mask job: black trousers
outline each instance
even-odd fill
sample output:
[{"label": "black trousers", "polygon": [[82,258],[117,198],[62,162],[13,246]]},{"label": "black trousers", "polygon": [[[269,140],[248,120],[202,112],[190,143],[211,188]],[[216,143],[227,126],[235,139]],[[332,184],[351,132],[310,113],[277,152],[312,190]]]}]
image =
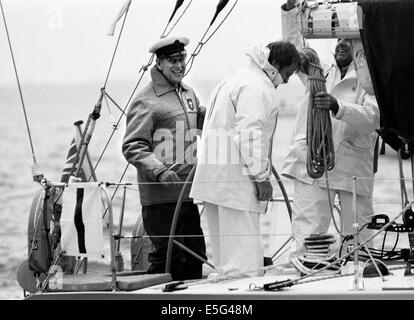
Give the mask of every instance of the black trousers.
[{"label": "black trousers", "polygon": [[[168,237],[153,237],[156,236],[169,236],[170,230],[175,209],[177,203],[169,203],[167,204],[162,204],[142,206],[142,215],[145,232],[149,235],[153,246],[153,251],[148,255],[148,259],[151,264],[147,272],[152,274],[157,273],[165,273],[166,259],[168,244]],[[177,235],[174,239],[178,241],[200,256],[206,259],[206,247],[202,229],[200,223],[200,217],[198,207],[191,202],[183,202],[177,223],[175,235]],[[173,280],[202,279],[202,266],[203,262],[193,256],[175,244],[173,244],[170,273],[171,272]],[[197,235],[193,237],[179,237],[182,235]]]}]

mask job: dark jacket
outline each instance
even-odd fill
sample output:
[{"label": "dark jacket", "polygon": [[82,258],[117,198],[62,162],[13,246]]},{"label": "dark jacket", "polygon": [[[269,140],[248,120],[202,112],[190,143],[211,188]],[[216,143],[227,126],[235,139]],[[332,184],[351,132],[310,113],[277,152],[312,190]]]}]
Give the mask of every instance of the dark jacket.
[{"label": "dark jacket", "polygon": [[[128,110],[126,128],[122,149],[123,154],[127,161],[136,167],[139,186],[141,205],[177,202],[183,184],[179,184],[175,189],[168,188],[157,181],[157,177],[163,172],[170,168],[177,173],[180,178],[184,183],[195,162],[196,150],[196,136],[201,130],[204,118],[205,108],[199,105],[199,101],[193,90],[181,82],[181,97],[175,88],[171,85],[157,68],[153,67],[151,71],[152,81],[138,93]],[[189,187],[185,197],[185,201],[191,201],[188,197]]]}]

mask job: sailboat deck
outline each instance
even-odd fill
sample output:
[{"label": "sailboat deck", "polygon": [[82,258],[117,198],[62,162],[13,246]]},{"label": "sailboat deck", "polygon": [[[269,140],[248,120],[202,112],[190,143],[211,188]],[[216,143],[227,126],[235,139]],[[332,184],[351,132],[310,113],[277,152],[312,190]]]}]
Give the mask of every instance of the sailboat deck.
[{"label": "sailboat deck", "polygon": [[[414,300],[414,276],[404,276],[404,269],[392,270],[390,275],[384,277],[385,281],[378,277],[372,278],[363,278],[363,290],[353,290],[354,275],[350,275],[298,284],[291,287],[276,291],[251,290],[251,284],[260,287],[267,283],[298,278],[297,273],[293,271],[269,273],[261,277],[253,277],[228,280],[215,283],[208,283],[204,281],[187,283],[185,289],[171,292],[162,292],[165,284],[160,284],[132,291],[112,291],[96,292],[92,291],[76,292],[50,292],[32,295],[27,299],[84,299],[161,300],[294,300],[298,299],[311,300],[323,299],[328,300],[390,300],[395,299]],[[314,278],[307,278],[309,280]]]}]

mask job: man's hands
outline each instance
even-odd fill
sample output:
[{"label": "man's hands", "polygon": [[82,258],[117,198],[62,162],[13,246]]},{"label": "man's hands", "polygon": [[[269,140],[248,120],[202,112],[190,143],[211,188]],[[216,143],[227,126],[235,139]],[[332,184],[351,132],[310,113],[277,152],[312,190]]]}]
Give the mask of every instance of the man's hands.
[{"label": "man's hands", "polygon": [[163,172],[157,177],[157,180],[165,185],[170,188],[176,188],[179,184],[177,183],[181,182],[181,180],[175,172],[171,170],[167,170]]},{"label": "man's hands", "polygon": [[335,116],[338,111],[339,107],[336,97],[335,99],[332,95],[331,95],[325,92],[319,92],[315,95],[314,99],[316,107],[332,111]]},{"label": "man's hands", "polygon": [[260,201],[266,201],[271,199],[273,194],[273,188],[269,180],[264,180],[266,181],[255,182],[257,190],[257,196]]}]

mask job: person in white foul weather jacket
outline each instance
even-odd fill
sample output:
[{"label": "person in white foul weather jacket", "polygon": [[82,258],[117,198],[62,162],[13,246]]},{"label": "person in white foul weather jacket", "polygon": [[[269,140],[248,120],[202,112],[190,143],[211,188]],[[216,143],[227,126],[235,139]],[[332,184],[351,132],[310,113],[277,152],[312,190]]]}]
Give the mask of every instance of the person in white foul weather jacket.
[{"label": "person in white foul weather jacket", "polygon": [[258,269],[263,266],[263,257],[260,240],[259,214],[265,213],[267,202],[272,196],[272,186],[269,180],[271,168],[272,141],[276,126],[278,110],[275,87],[283,83],[287,83],[290,76],[299,68],[300,58],[296,49],[291,43],[280,41],[266,45],[253,47],[247,54],[250,61],[248,66],[223,81],[213,90],[206,113],[199,150],[197,166],[190,195],[197,202],[202,202],[205,208],[209,239],[212,246],[213,261],[217,272],[212,275],[231,275],[247,271],[246,275],[256,275],[261,273]]},{"label": "person in white foul weather jacket", "polygon": [[[373,213],[372,199],[374,183],[374,167],[373,163],[375,144],[377,134],[375,129],[379,128],[379,110],[370,80],[364,53],[360,41],[340,39],[336,45],[333,63],[322,65],[326,81],[326,88],[328,93],[321,93],[318,99],[321,107],[323,103],[327,103],[331,111],[335,161],[333,171],[328,171],[329,185],[329,196],[333,200],[337,195],[340,202],[341,232],[345,234],[352,234],[353,212],[352,200],[353,176],[356,177],[357,210],[360,228],[369,218]],[[331,214],[325,177],[315,180],[308,176],[306,166],[307,149],[306,136],[307,108],[309,101],[309,91],[307,87],[305,97],[298,110],[296,121],[296,126],[289,152],[282,170],[282,175],[289,178],[295,179],[293,201],[292,229],[296,245],[294,253],[300,254],[304,252],[303,239],[312,234],[322,234],[327,232],[331,222]],[[293,42],[300,50],[304,43],[296,22],[295,0],[289,0],[282,7],[282,25],[283,39]],[[298,73],[306,87],[307,83],[306,74]],[[365,230],[360,236],[365,239],[370,233]],[[302,61],[302,67],[307,62]]]}]

